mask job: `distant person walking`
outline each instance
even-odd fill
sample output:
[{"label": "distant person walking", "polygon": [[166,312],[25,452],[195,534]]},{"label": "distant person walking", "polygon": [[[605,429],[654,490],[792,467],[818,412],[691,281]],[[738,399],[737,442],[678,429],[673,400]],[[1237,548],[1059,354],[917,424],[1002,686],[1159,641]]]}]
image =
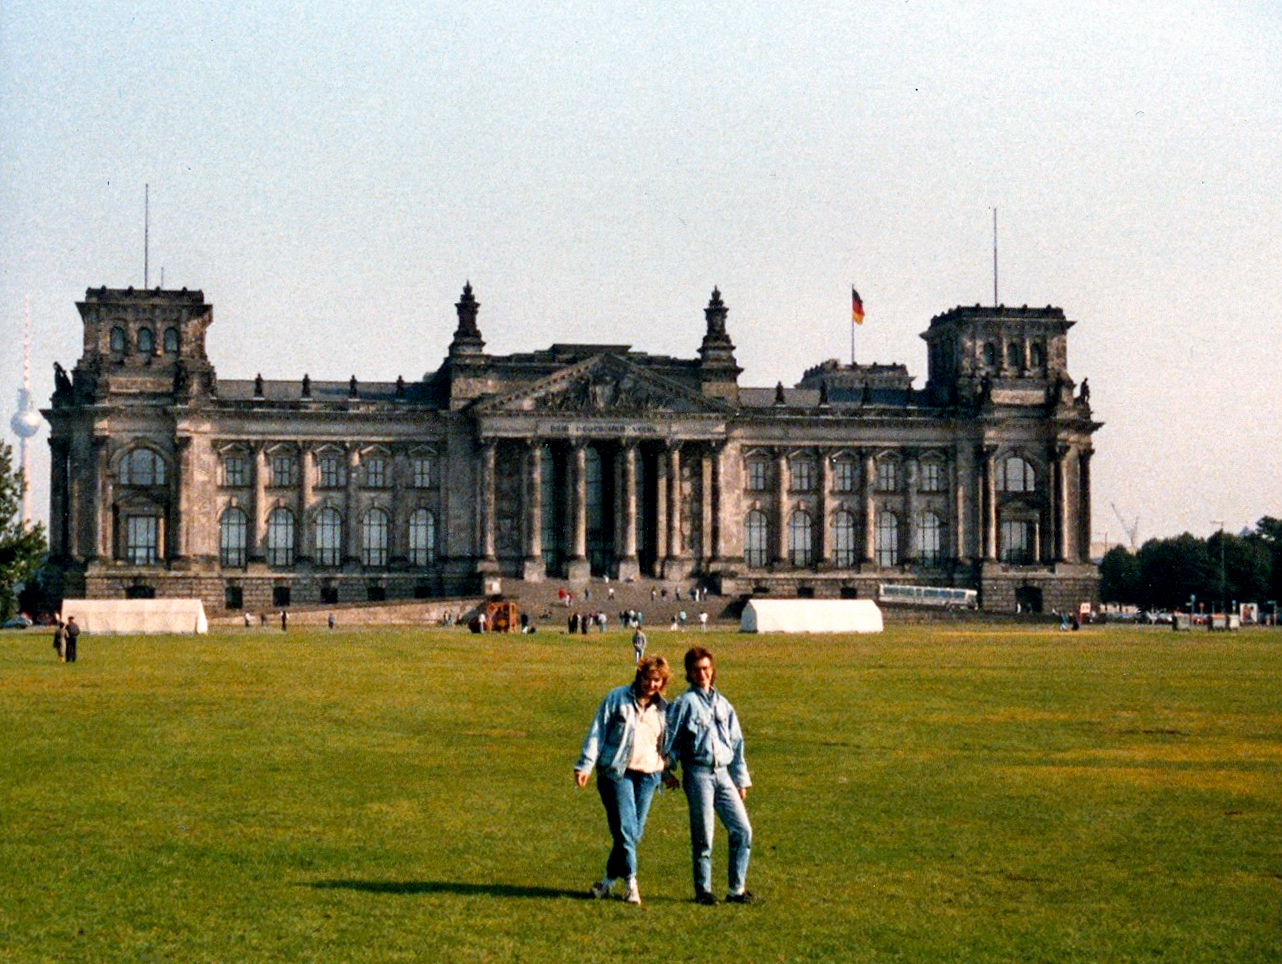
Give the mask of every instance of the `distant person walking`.
[{"label": "distant person walking", "polygon": [[55,628],[53,636],[53,647],[57,653],[59,663],[65,663],[65,644],[66,638],[65,625],[59,616],[55,622]]},{"label": "distant person walking", "polygon": [[632,639],[632,644],[635,655],[635,662],[638,666],[643,659],[647,643],[647,639],[644,633],[639,626],[634,631]]},{"label": "distant person walking", "polygon": [[77,651],[78,637],[80,634],[80,627],[76,624],[74,616],[68,616],[65,631],[65,662],[70,663],[76,662],[77,658]]}]

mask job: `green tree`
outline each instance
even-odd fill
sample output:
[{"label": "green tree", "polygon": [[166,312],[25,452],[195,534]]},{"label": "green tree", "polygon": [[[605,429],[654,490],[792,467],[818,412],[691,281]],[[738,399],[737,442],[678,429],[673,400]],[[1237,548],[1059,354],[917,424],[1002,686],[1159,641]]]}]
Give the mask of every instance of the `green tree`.
[{"label": "green tree", "polygon": [[1140,603],[1141,573],[1139,558],[1125,547],[1118,545],[1110,549],[1103,558],[1100,565],[1100,596],[1103,601],[1127,604]]},{"label": "green tree", "polygon": [[1140,602],[1147,608],[1171,609],[1187,605],[1190,595],[1196,595],[1199,601],[1219,603],[1220,591],[1218,553],[1213,565],[1205,541],[1186,532],[1177,537],[1145,542],[1138,553],[1141,571]]},{"label": "green tree", "polygon": [[36,571],[46,551],[46,543],[43,526],[37,524],[30,528],[24,526],[21,517],[21,504],[25,481],[20,471],[13,471],[12,447],[0,441],[0,618],[7,618],[11,615],[15,589],[20,584],[31,578]]},{"label": "green tree", "polygon": [[1269,579],[1267,599],[1282,600],[1282,519],[1266,516],[1258,520],[1254,534],[1268,550],[1271,561],[1271,571]]}]

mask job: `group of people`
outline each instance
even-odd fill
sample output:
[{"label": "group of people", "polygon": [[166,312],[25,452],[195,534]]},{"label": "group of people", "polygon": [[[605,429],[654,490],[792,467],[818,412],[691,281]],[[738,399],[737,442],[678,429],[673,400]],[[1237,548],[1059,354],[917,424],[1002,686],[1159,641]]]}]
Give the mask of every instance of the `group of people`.
[{"label": "group of people", "polygon": [[594,774],[613,842],[602,878],[590,885],[593,898],[608,898],[621,883],[625,902],[641,903],[637,874],[637,848],[658,785],[683,788],[688,806],[695,902],[706,906],[718,903],[712,887],[711,859],[715,817],[720,819],[728,834],[729,855],[727,903],[755,903],[755,897],[745,886],[753,834],[744,803],[751,780],[744,757],[744,742],[737,714],[728,700],[715,688],[716,670],[712,652],[696,645],[684,655],[684,669],[689,688],[669,704],[662,695],[671,674],[668,662],[658,655],[638,659],[634,680],[607,693],[593,718],[574,769],[575,784],[583,789]]},{"label": "group of people", "polygon": [[57,653],[59,663],[75,663],[77,658],[78,637],[80,633],[80,627],[76,624],[74,616],[68,616],[65,623],[59,615],[56,619],[53,640],[53,647]]}]

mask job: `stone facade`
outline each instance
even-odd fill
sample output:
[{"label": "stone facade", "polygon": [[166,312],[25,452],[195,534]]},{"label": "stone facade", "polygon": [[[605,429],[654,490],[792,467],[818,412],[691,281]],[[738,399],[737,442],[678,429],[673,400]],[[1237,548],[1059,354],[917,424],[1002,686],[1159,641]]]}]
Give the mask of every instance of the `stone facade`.
[{"label": "stone facade", "polygon": [[591,576],[697,581],[728,594],[875,597],[882,582],[978,589],[983,607],[996,610],[1068,608],[1095,597],[1097,574],[1089,559],[1092,420],[1087,385],[1076,390],[1067,368],[1067,320],[1059,308],[955,308],[930,320],[928,383],[917,390],[903,365],[845,366],[831,360],[809,369],[794,388],[741,387],[725,306],[716,290],[705,310],[703,339],[694,358],[655,357],[623,345],[560,344],[526,354],[487,355],[478,323],[479,306],[469,285],[457,305],[458,326],[440,369],[416,382],[219,381],[204,348],[213,309],[199,291],[90,289],[78,305],[84,329],[83,353],[70,375],[59,367],[51,407],[51,552],[68,596],[200,596],[213,611],[461,594],[502,579],[583,581]]}]

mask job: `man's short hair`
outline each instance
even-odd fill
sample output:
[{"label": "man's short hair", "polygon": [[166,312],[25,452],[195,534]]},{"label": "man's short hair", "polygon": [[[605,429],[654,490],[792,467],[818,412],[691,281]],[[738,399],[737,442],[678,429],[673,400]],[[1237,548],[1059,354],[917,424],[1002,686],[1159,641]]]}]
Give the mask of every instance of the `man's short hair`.
[{"label": "man's short hair", "polygon": [[695,664],[706,657],[709,660],[715,670],[715,661],[711,652],[705,648],[700,646],[696,646],[689,649],[685,655],[684,659],[684,663],[687,679],[691,676]]}]

